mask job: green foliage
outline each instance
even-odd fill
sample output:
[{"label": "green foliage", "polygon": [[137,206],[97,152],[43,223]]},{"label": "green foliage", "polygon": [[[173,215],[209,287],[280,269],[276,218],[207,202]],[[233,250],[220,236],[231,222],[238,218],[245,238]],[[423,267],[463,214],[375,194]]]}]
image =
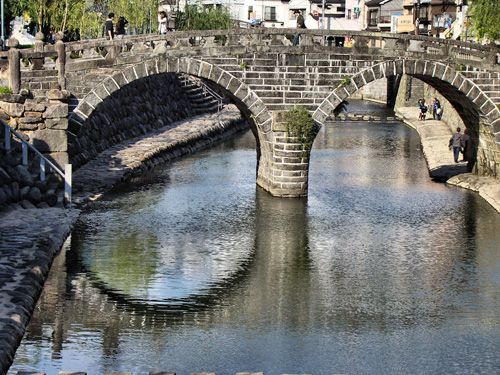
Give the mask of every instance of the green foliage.
[{"label": "green foliage", "polygon": [[247,63],[246,62],[242,62],[240,65],[240,67],[245,68],[247,67]]},{"label": "green foliage", "polygon": [[66,34],[79,33],[82,39],[103,37],[104,23],[109,12],[115,13],[115,24],[119,16],[123,16],[127,19],[129,28],[137,33],[157,30],[157,16],[159,0],[6,0],[6,6],[8,10],[6,18],[11,19],[15,16],[27,14],[37,25],[37,29],[47,34],[50,29],[56,32],[62,31]]},{"label": "green foliage", "polygon": [[480,39],[487,38],[491,40],[496,40],[500,38],[500,1],[496,0],[495,1],[487,0],[471,0],[469,3],[469,12],[470,16],[468,18],[474,31],[475,36]]},{"label": "green foliage", "polygon": [[230,14],[227,9],[220,7],[204,6],[199,3],[197,4],[186,5],[183,11],[178,11],[176,15],[176,30],[203,30],[226,29],[231,29],[233,25]]},{"label": "green foliage", "polygon": [[12,90],[7,86],[4,86],[0,87],[0,94],[12,94]]},{"label": "green foliage", "polygon": [[[159,0],[109,0],[108,5],[109,12],[115,12],[115,17],[114,24],[117,21],[119,16],[124,16],[128,23],[127,27],[131,30],[138,34],[148,31],[152,32],[156,32],[158,28],[158,12]],[[104,21],[102,21],[102,26],[104,25]]]},{"label": "green foliage", "polygon": [[316,126],[312,117],[307,109],[303,107],[297,106],[283,114],[286,125],[287,131],[293,134],[303,146],[303,157],[307,156],[310,152],[316,133]]},{"label": "green foliage", "polygon": [[348,77],[346,78],[340,82],[340,86],[344,87],[344,86],[348,85],[351,81],[351,77]]}]

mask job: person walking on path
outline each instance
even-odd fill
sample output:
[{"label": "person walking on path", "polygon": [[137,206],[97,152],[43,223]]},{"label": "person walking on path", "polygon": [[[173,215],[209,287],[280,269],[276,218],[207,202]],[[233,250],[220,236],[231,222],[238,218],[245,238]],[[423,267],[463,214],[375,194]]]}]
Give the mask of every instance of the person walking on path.
[{"label": "person walking on path", "polygon": [[428,110],[427,106],[425,103],[425,99],[421,99],[418,101],[419,111],[419,120],[425,120],[427,110]]},{"label": "person walking on path", "polygon": [[108,17],[105,22],[105,36],[107,40],[113,40],[114,33],[113,31],[113,27],[114,13],[109,13]]},{"label": "person walking on path", "polygon": [[[294,15],[298,18],[296,19],[297,23],[297,28],[300,29],[306,29],[304,18],[301,14],[299,10],[295,10],[294,13]],[[297,32],[294,37],[293,42],[293,46],[297,46],[299,42],[300,35],[299,32]]]},{"label": "person walking on path", "polygon": [[461,131],[460,127],[457,127],[456,132],[452,136],[449,141],[449,146],[450,150],[453,150],[454,159],[455,163],[458,163],[460,154],[461,151],[464,146],[464,144],[463,135],[459,132]]},{"label": "person walking on path", "polygon": [[469,130],[465,128],[464,133],[462,139],[463,139],[462,144],[463,142],[463,148],[462,153],[463,157],[463,161],[468,161],[468,151],[470,147],[470,141]]},{"label": "person walking on path", "polygon": [[436,120],[440,120],[440,116],[441,110],[440,101],[436,98],[434,98],[434,100],[432,104],[432,111],[433,119]]}]

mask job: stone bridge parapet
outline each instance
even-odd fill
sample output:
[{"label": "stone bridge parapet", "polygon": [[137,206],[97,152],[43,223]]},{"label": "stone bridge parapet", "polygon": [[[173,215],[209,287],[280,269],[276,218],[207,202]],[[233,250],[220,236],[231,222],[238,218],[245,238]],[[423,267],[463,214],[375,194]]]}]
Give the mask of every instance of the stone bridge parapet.
[{"label": "stone bridge parapet", "polygon": [[[21,61],[31,61],[32,70],[10,71],[10,83],[13,88],[28,85],[35,96],[44,94],[47,84],[37,79],[38,72],[47,72],[40,77],[57,77],[57,85],[71,93],[69,120],[69,130],[76,135],[85,132],[96,116],[107,117],[102,111],[117,92],[121,92],[134,83],[158,78],[170,73],[191,75],[209,82],[234,101],[245,116],[256,137],[258,164],[257,182],[273,195],[304,196],[307,192],[308,158],[290,166],[288,161],[296,159],[291,148],[290,155],[282,155],[289,147],[281,147],[284,132],[272,122],[276,114],[300,105],[308,109],[317,125],[322,126],[339,104],[365,86],[376,80],[407,75],[417,78],[432,86],[447,98],[467,126],[477,150],[476,173],[499,177],[500,113],[500,68],[498,64],[499,50],[491,46],[429,37],[349,31],[317,30],[301,30],[301,45],[292,47],[289,38],[297,29],[256,28],[225,30],[181,31],[158,35],[127,36],[122,40],[107,41],[103,39],[68,43],[57,42],[55,46],[47,46],[33,50],[10,50],[8,56],[9,64],[13,67]],[[51,64],[33,63],[43,58],[46,63],[49,56],[55,61]],[[334,41],[340,38],[345,41],[344,46],[336,46]],[[281,161],[285,163],[278,173],[275,168]]]}]

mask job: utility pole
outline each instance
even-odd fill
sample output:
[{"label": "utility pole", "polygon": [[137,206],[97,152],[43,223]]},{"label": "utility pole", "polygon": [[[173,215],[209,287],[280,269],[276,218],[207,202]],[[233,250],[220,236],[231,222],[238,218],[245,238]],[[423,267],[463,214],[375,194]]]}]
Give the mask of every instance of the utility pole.
[{"label": "utility pole", "polygon": [[420,0],[417,0],[417,3],[415,9],[414,23],[415,29],[415,35],[418,35],[419,33],[419,26],[420,22],[419,18],[420,10]]},{"label": "utility pole", "polygon": [[325,27],[325,0],[322,0],[322,28],[324,31]]},{"label": "utility pole", "polygon": [[4,24],[4,0],[1,0],[1,35],[2,45],[2,49],[5,49],[5,45]]}]

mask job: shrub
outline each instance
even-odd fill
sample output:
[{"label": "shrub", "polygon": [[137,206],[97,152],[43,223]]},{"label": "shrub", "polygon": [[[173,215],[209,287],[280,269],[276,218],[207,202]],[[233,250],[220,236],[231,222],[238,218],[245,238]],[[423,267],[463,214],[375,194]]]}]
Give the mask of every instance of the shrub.
[{"label": "shrub", "polygon": [[292,133],[302,145],[303,153],[303,157],[309,155],[316,133],[316,125],[309,112],[306,108],[298,106],[283,114],[286,125],[287,131]]},{"label": "shrub", "polygon": [[0,94],[12,94],[12,90],[7,86],[4,86],[0,87]]}]

